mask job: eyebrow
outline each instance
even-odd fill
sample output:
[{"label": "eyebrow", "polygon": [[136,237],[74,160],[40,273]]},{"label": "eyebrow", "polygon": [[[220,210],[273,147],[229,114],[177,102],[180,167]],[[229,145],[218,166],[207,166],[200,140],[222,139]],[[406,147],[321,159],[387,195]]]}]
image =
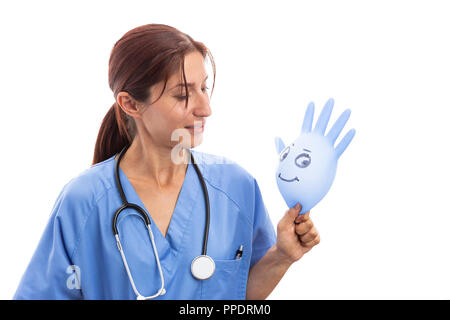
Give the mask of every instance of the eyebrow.
[{"label": "eyebrow", "polygon": [[304,150],[308,152],[312,152],[310,150],[303,148],[303,150]]},{"label": "eyebrow", "polygon": [[[180,83],[179,83],[170,88],[169,90],[172,90],[173,88],[180,87],[184,87],[184,83],[182,82]],[[194,83],[187,83],[187,86],[190,87],[194,86],[196,84]],[[203,81],[207,80],[208,76],[209,75],[207,75]]]}]

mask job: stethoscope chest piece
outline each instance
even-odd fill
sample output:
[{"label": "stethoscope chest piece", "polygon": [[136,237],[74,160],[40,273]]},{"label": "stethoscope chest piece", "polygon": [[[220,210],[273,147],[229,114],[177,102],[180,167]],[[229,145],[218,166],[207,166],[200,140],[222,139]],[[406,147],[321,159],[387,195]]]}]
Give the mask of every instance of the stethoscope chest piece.
[{"label": "stethoscope chest piece", "polygon": [[201,255],[199,256],[198,256],[192,261],[191,266],[191,272],[194,277],[199,280],[205,280],[210,278],[214,273],[215,269],[215,265],[214,260],[210,257],[206,255]]}]

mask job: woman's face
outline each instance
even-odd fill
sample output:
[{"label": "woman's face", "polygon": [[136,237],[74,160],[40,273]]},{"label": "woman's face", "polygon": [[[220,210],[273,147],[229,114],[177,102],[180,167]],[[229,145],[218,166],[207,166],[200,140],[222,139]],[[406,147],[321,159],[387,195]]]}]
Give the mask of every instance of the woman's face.
[{"label": "woman's face", "polygon": [[[141,118],[135,118],[138,129],[138,134],[143,135],[151,139],[154,144],[161,146],[193,148],[202,142],[202,134],[206,117],[210,116],[211,112],[209,96],[209,89],[206,85],[207,74],[205,69],[203,56],[198,52],[193,52],[186,55],[184,63],[186,80],[188,87],[188,91],[186,94],[183,82],[183,77],[181,71],[168,79],[164,93],[156,102],[154,102],[160,95],[164,86],[164,82],[157,83],[150,88],[150,105],[145,106]],[[185,127],[194,126],[200,126],[200,128],[190,129]],[[189,95],[189,102],[186,108],[186,95]]]}]

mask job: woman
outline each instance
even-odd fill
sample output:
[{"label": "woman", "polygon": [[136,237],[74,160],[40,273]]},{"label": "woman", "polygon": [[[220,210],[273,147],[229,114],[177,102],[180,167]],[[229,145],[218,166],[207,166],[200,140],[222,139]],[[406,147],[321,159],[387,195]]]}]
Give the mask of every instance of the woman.
[{"label": "woman", "polygon": [[[206,83],[207,76],[204,65],[206,54],[211,58],[215,77],[214,62],[207,48],[187,35],[172,27],[160,24],[151,24],[138,27],[126,33],[114,46],[109,60],[109,84],[116,101],[105,116],[97,138],[92,166],[66,184],[57,199],[47,226],[37,248],[16,292],[14,299],[131,299],[149,297],[160,299],[265,299],[275,287],[289,267],[319,242],[319,236],[308,214],[299,217],[300,206],[289,209],[278,224],[276,234],[263,202],[257,182],[250,174],[237,164],[224,158],[193,150],[200,143],[206,119],[211,113]],[[203,252],[205,234],[207,234],[207,254],[214,262],[212,272],[203,279],[194,273],[193,260]],[[151,223],[149,231],[145,228],[144,217],[137,209],[125,208],[112,222],[115,214],[125,201],[142,206]],[[115,171],[123,188],[124,199],[120,193]],[[209,202],[210,219],[205,214]],[[118,231],[113,233],[113,224]]]}]

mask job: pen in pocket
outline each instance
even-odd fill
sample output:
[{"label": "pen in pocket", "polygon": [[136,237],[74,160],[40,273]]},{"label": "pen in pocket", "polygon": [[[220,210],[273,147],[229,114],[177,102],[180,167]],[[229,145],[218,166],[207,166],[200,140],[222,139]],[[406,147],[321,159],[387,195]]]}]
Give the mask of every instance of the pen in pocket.
[{"label": "pen in pocket", "polygon": [[243,251],[243,245],[240,245],[239,249],[237,250],[235,259],[237,260],[238,259],[242,257]]}]

